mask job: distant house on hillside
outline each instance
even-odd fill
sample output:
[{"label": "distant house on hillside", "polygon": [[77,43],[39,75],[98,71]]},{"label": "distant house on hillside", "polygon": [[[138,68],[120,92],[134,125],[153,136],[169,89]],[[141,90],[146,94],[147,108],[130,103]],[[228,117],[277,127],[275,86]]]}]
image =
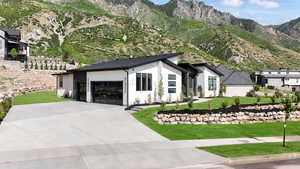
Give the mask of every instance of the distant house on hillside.
[{"label": "distant house on hillside", "polygon": [[[29,47],[27,42],[23,40],[22,39],[21,35],[21,31],[16,29],[4,29],[0,28],[0,60],[11,60],[26,61],[28,56],[29,56]],[[16,55],[17,56],[13,56],[12,54],[14,50]]]},{"label": "distant house on hillside", "polygon": [[255,73],[256,81],[256,83],[262,85],[260,86],[271,88],[275,88],[289,90],[296,91],[300,90],[300,70],[278,69],[280,70],[266,70],[258,72]]}]

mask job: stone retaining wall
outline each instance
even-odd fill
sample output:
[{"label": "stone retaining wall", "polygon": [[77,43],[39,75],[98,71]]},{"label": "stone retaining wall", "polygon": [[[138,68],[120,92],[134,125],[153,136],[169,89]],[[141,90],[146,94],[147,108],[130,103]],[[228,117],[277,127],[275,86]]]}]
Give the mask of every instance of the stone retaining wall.
[{"label": "stone retaining wall", "polygon": [[[208,110],[201,110],[201,112],[195,113],[191,112],[189,113],[185,113],[189,110],[177,111],[171,111],[159,112],[154,116],[154,120],[160,124],[247,124],[269,122],[274,122],[283,121],[285,116],[282,105],[253,105],[237,108],[231,108],[227,110],[218,109],[218,113],[215,109],[211,112]],[[289,120],[295,121],[300,120],[300,107],[298,107],[296,111],[292,113]]]}]

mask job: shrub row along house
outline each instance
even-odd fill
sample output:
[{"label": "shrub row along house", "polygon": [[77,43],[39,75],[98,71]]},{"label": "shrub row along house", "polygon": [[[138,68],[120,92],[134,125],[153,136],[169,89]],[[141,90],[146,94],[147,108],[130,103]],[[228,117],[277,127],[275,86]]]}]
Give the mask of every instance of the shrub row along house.
[{"label": "shrub row along house", "polygon": [[22,39],[21,35],[21,31],[16,29],[1,29],[0,27],[0,60],[13,60],[26,61],[28,56],[29,56],[29,47],[28,43],[24,40]]},{"label": "shrub row along house", "polygon": [[[166,54],[153,56],[149,56],[118,60],[106,62],[101,62],[80,68],[71,70],[64,73],[57,74],[57,95],[61,97],[71,97],[79,101],[124,105],[147,104],[164,101],[173,102],[180,99],[184,96],[200,95],[199,86],[201,86],[204,97],[214,97],[219,96],[222,81],[228,83],[233,89],[227,90],[226,95],[231,96],[245,96],[248,91],[253,89],[250,83],[239,82],[239,75],[246,75],[250,80],[250,75],[242,73],[237,74],[233,72],[227,74],[224,70],[209,65],[204,63],[200,64],[193,64],[185,63],[179,64],[179,57],[184,53],[173,53],[171,54]],[[232,85],[230,79],[236,80]],[[241,93],[235,91],[242,91]]]}]

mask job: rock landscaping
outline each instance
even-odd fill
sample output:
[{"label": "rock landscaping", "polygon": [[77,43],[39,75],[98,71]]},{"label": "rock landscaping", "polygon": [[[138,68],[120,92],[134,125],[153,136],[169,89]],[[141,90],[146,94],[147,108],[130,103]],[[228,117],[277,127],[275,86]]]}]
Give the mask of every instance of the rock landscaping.
[{"label": "rock landscaping", "polygon": [[[283,121],[285,114],[283,110],[283,105],[279,104],[263,104],[257,105],[253,104],[251,105],[247,105],[233,106],[229,108],[224,109],[202,110],[176,110],[160,111],[154,115],[154,120],[160,124],[247,124],[269,122],[274,122]],[[289,120],[294,121],[300,120],[300,107],[298,104],[296,110],[291,115]]]}]

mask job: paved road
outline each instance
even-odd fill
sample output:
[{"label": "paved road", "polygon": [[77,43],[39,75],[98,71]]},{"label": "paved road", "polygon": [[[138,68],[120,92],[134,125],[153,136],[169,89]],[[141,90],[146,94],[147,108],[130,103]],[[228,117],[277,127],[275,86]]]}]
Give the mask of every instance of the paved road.
[{"label": "paved road", "polygon": [[230,166],[234,169],[300,169],[300,159],[294,159],[292,160],[287,160],[279,161],[269,162],[254,164],[248,164],[238,165]]},{"label": "paved road", "polygon": [[0,169],[172,169],[176,167],[181,167],[182,169],[203,168],[209,168],[216,167],[211,163],[222,162],[224,159],[215,155],[195,149],[194,147],[170,141],[154,132],[137,121],[129,114],[124,111],[124,107],[109,105],[93,104],[77,102],[62,102],[60,103],[53,103],[30,105],[18,106],[14,106],[0,127]]}]

